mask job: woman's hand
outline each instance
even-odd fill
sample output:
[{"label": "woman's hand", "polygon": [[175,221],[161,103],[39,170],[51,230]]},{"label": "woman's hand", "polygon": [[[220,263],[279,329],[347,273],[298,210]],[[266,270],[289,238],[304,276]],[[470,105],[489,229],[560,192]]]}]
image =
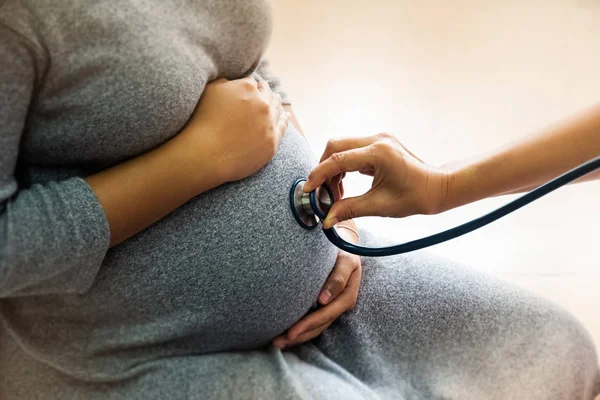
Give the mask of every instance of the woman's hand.
[{"label": "woman's hand", "polygon": [[259,82],[250,77],[241,80],[229,81],[222,79],[208,84],[189,123],[181,134],[192,157],[198,158],[197,149],[207,149],[203,154],[214,166],[218,166],[217,172],[223,183],[240,180],[255,173],[272,159],[288,126],[290,114],[283,109],[280,95],[272,92],[267,83]]},{"label": "woman's hand", "polygon": [[110,246],[115,246],[160,219],[199,194],[230,181],[240,180],[254,173],[270,161],[275,153],[287,127],[289,114],[282,109],[280,96],[273,94],[267,84],[258,83],[252,78],[234,81],[220,80],[208,85],[189,122],[180,133],[162,145],[144,154],[85,178],[103,207],[110,229]]},{"label": "woman's hand", "polygon": [[[318,301],[321,307],[303,318],[290,328],[287,333],[276,338],[273,342],[273,346],[281,349],[291,347],[318,337],[339,317],[345,312],[351,309],[356,305],[361,279],[361,262],[359,257],[340,250],[334,267],[318,297]],[[358,238],[351,233],[340,229],[339,234],[349,241],[357,242]],[[350,221],[345,224],[355,229],[355,225]]]},{"label": "woman's hand", "polygon": [[310,192],[326,182],[342,191],[341,181],[345,173],[356,171],[374,177],[371,189],[365,195],[336,201],[329,212],[322,226],[329,228],[341,221],[362,216],[374,216],[403,217],[415,214],[433,214],[443,211],[445,202],[449,195],[449,182],[452,176],[443,169],[433,167],[425,163],[409,151],[393,135],[381,134],[374,137],[330,140],[319,164],[311,173],[304,188],[304,192]]}]

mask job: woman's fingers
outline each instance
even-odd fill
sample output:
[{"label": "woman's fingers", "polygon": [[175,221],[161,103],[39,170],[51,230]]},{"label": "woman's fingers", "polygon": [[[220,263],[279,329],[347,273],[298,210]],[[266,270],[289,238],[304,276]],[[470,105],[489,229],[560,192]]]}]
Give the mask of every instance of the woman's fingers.
[{"label": "woman's fingers", "polygon": [[306,332],[314,330],[321,326],[326,325],[331,323],[341,315],[349,308],[347,304],[344,304],[344,296],[339,296],[336,300],[312,313],[305,317],[301,320],[289,330],[286,336],[288,341],[293,341]]},{"label": "woman's fingers", "polygon": [[[257,88],[260,90],[260,86],[258,81],[251,76],[249,76],[240,80],[243,81],[244,81],[250,84],[252,87]],[[222,80],[227,81],[224,79],[219,79],[217,82]]]},{"label": "woman's fingers", "polygon": [[274,103],[276,102],[276,96],[272,91],[269,84],[263,81],[255,81],[254,78],[249,77],[244,79],[250,79],[254,81],[257,88],[261,95],[263,100],[269,107],[273,120],[277,121],[279,113],[279,107],[274,107]]},{"label": "woman's fingers", "polygon": [[307,342],[321,335],[325,330],[329,328],[332,323],[333,322],[320,326],[313,330],[304,333],[298,337],[294,340],[288,342],[283,346],[286,348],[292,347],[302,343]]},{"label": "woman's fingers", "polygon": [[274,339],[272,342],[273,347],[280,349],[282,349],[286,347],[286,346],[289,342],[287,338],[287,335],[283,334],[285,335],[281,335]]},{"label": "woman's fingers", "polygon": [[289,124],[291,114],[283,108],[281,95],[278,93],[272,92],[268,83],[263,81],[258,81],[258,89],[264,95],[266,100],[269,101],[270,111],[272,120],[276,128],[275,130],[278,135],[277,143],[279,143]]},{"label": "woman's fingers", "polygon": [[282,116],[284,116],[286,112],[282,106],[281,101],[281,96],[277,93],[272,93],[270,108],[271,113],[273,121],[276,124],[280,121]]},{"label": "woman's fingers", "polygon": [[285,335],[281,335],[272,342],[273,346],[279,349],[289,348],[294,346],[311,340],[317,337],[323,333],[332,323],[328,323],[313,330],[306,332],[302,334],[294,340],[289,341]]},{"label": "woman's fingers", "polygon": [[279,140],[281,140],[288,127],[291,118],[291,114],[288,112],[284,112],[280,117],[278,122],[276,131],[279,133]]},{"label": "woman's fingers", "polygon": [[302,319],[288,331],[287,336],[288,341],[293,341],[305,333],[316,329],[320,327],[331,323],[345,312],[353,308],[356,303],[358,295],[358,291],[361,277],[360,268],[356,268],[348,280],[345,290],[335,299],[325,306],[310,314]]},{"label": "woman's fingers", "polygon": [[271,108],[271,109],[274,113],[275,120],[277,121],[282,114],[286,112],[282,106],[282,102],[281,95],[277,93],[272,93]]},{"label": "woman's fingers", "polygon": [[260,80],[261,81],[257,81],[254,77],[250,76],[245,78],[242,80],[247,80],[250,82],[254,82],[254,83],[258,90],[262,93],[267,93],[271,92],[270,86],[264,81]]},{"label": "woman's fingers", "polygon": [[351,275],[358,266],[356,262],[348,255],[340,255],[337,259],[333,270],[330,274],[317,300],[323,305],[326,305],[336,298],[339,294],[343,292]]},{"label": "woman's fingers", "polygon": [[368,147],[360,147],[362,148],[353,149],[341,152],[334,153],[328,158],[312,170],[303,189],[305,193],[311,192],[320,186],[327,180],[332,178],[337,175],[342,173],[366,170],[375,170],[374,164],[377,160]]},{"label": "woman's fingers", "polygon": [[274,347],[281,349],[310,340],[319,335],[326,329],[340,316],[345,312],[353,308],[356,303],[361,279],[361,268],[356,268],[351,275],[342,294],[332,301],[327,305],[305,317],[289,329],[287,333],[274,339],[272,343]]},{"label": "woman's fingers", "polygon": [[335,202],[331,208],[322,224],[324,229],[329,229],[341,222],[349,220],[353,218],[357,218],[365,216],[375,216],[379,215],[381,211],[377,197],[371,191],[361,196],[351,197],[344,199]]}]

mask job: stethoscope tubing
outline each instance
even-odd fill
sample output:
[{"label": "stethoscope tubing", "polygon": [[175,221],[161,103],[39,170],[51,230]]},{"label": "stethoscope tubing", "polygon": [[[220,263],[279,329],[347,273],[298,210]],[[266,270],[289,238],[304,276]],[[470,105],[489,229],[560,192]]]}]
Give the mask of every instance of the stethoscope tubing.
[{"label": "stethoscope tubing", "polygon": [[528,193],[505,205],[487,214],[463,224],[436,234],[401,244],[391,246],[374,248],[351,243],[340,237],[334,228],[323,229],[325,235],[331,243],[343,251],[365,257],[382,257],[402,254],[419,250],[439,244],[454,239],[481,228],[535,201],[559,188],[564,186],[600,168],[600,156],[577,167]]}]

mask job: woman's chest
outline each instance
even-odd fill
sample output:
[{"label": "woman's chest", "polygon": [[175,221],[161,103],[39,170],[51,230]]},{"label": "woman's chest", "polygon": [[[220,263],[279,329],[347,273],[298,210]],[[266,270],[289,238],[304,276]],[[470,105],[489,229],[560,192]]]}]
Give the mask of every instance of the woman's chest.
[{"label": "woman's chest", "polygon": [[265,0],[172,0],[164,2],[144,0],[84,2],[64,1],[62,6],[39,5],[37,12],[46,14],[42,28],[50,61],[42,84],[35,96],[27,130],[23,138],[21,157],[25,163],[83,165],[92,168],[102,168],[145,152],[159,145],[179,132],[189,119],[207,83],[219,77],[234,79],[247,75],[256,67],[268,42],[271,26],[269,7]]}]

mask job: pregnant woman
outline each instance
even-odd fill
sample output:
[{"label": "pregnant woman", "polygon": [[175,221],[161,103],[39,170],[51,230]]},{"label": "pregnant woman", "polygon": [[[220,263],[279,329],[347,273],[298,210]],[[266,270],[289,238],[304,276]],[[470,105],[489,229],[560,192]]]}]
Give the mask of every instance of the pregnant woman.
[{"label": "pregnant woman", "polygon": [[[385,260],[364,260],[357,307],[341,316],[316,340],[305,342],[330,324],[332,306],[338,314],[358,287],[361,260],[337,252],[320,233],[303,231],[289,212],[288,191],[293,180],[307,176],[316,163],[305,140],[292,123],[283,136],[290,115],[279,107],[279,83],[260,62],[272,28],[266,0],[90,1],[0,0],[0,399],[424,399],[591,399],[598,391],[598,369],[594,346],[584,329],[568,314],[541,299],[453,264],[425,256],[397,257]],[[342,294],[327,282],[339,270],[352,271]],[[373,237],[362,231],[365,243],[373,245]],[[325,306],[311,313],[317,299]],[[339,296],[329,300],[324,287]]]}]

